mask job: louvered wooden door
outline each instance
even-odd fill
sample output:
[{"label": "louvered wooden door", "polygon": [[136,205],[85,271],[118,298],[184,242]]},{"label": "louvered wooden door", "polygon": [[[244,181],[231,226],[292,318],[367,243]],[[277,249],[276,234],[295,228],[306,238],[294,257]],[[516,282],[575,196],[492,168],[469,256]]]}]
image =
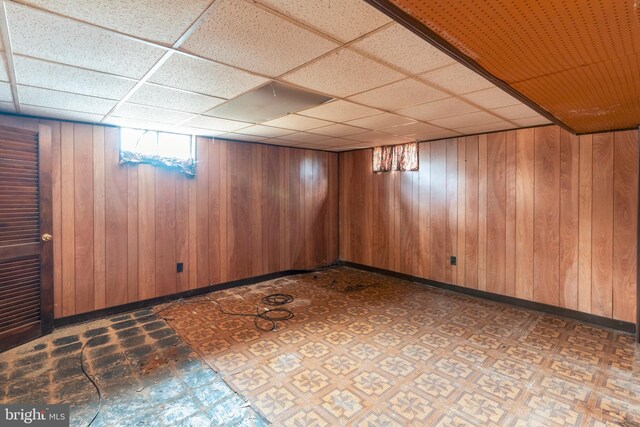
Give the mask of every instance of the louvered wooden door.
[{"label": "louvered wooden door", "polygon": [[51,159],[50,155],[51,131],[48,126],[41,126],[37,132],[0,126],[0,352],[51,331],[53,322],[52,279],[52,246],[50,233],[52,224],[51,212]]}]

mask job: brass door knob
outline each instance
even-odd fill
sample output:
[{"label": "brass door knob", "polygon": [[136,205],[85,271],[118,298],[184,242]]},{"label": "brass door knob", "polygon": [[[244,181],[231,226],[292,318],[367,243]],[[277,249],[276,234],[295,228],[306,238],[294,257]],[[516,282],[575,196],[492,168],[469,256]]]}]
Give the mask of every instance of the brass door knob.
[{"label": "brass door knob", "polygon": [[51,234],[46,233],[44,234],[43,234],[41,238],[43,242],[44,241],[51,241],[53,237]]}]

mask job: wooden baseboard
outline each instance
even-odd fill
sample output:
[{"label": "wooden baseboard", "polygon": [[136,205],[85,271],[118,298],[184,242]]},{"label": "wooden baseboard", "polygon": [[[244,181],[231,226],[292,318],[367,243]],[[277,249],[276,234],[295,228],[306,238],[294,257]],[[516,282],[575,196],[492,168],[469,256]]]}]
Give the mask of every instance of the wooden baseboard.
[{"label": "wooden baseboard", "polygon": [[612,329],[628,333],[635,333],[636,329],[636,325],[632,323],[564,308],[517,298],[459,286],[431,280],[393,271],[346,261],[339,261],[339,264],[348,267],[377,273],[400,279],[427,285],[493,301],[509,304],[516,306],[582,321]]}]

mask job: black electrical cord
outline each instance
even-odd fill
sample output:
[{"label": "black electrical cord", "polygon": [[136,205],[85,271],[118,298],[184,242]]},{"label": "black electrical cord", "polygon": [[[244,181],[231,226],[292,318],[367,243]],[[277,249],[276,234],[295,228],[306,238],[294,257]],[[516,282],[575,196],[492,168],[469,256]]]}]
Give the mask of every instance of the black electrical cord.
[{"label": "black electrical cord", "polygon": [[[217,305],[222,314],[244,317],[254,317],[254,326],[259,330],[265,332],[275,331],[277,328],[277,322],[291,319],[295,316],[291,310],[283,308],[261,308],[259,304],[256,307],[256,313],[242,313],[226,311],[218,301],[208,299]],[[293,301],[294,297],[288,294],[272,294],[264,297],[261,301],[263,305],[279,306],[287,304]]]}]

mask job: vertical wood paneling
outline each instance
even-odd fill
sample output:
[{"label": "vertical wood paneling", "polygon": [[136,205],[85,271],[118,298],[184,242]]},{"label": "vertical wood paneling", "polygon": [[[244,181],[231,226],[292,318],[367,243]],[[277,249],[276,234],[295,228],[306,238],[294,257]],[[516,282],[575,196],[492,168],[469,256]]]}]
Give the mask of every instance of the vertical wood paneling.
[{"label": "vertical wood paneling", "polygon": [[61,139],[60,122],[50,121],[44,123],[52,128],[51,134],[52,180],[52,218],[53,222],[52,233],[54,237],[53,242],[53,251],[54,263],[53,268],[54,284],[54,317],[58,318],[63,315],[62,304],[62,277],[62,204],[61,173]]},{"label": "vertical wood paneling", "polygon": [[446,146],[447,155],[446,166],[446,202],[447,206],[446,225],[446,239],[445,280],[449,283],[455,283],[457,280],[457,267],[450,264],[450,256],[457,256],[457,204],[458,198],[457,177],[458,179],[457,164],[458,159],[457,150],[457,139],[448,139]]},{"label": "vertical wood paneling", "polygon": [[209,153],[207,139],[201,138],[197,138],[196,151],[197,163],[196,186],[197,199],[196,200],[196,233],[198,237],[197,242],[196,262],[197,264],[197,287],[207,286],[210,282],[209,259],[209,203],[208,199],[209,189]]},{"label": "vertical wood paneling", "polygon": [[[251,275],[256,276],[268,271],[268,266],[265,266],[265,261],[261,255],[264,251],[263,244],[263,214],[262,207],[263,205],[264,183],[262,178],[264,169],[263,164],[263,146],[256,144],[251,146],[252,151],[251,156],[252,165],[251,198],[250,202],[252,215],[251,220],[251,234],[252,238],[251,255]],[[280,226],[280,221],[278,218],[278,226]]]},{"label": "vertical wood paneling", "polygon": [[430,201],[430,220],[431,242],[430,247],[431,277],[435,280],[444,282],[446,280],[447,248],[446,244],[447,230],[446,179],[447,153],[447,141],[436,141],[431,143],[431,173],[430,180],[431,184]]},{"label": "vertical wood paneling", "polygon": [[593,164],[593,194],[592,235],[592,286],[591,311],[595,314],[608,317],[612,316],[613,280],[613,184],[613,154],[614,150],[613,143],[613,134],[593,134],[593,158],[598,162]]},{"label": "vertical wood paneling", "polygon": [[[412,176],[415,172],[398,173],[399,190],[397,196],[398,206],[395,227],[397,231],[397,240],[399,247],[398,270],[406,274],[411,274],[412,268],[413,245],[412,226],[413,185]],[[367,192],[365,192],[365,200],[369,198]],[[365,228],[364,232],[365,234],[369,231]],[[370,150],[360,150],[368,152]],[[363,241],[368,240],[364,237]],[[364,211],[366,217],[366,208]],[[368,259],[364,256],[364,260]]]},{"label": "vertical wood paneling", "polygon": [[560,249],[559,306],[576,310],[578,306],[578,267],[579,211],[579,137],[572,135],[565,131],[561,131],[560,178]]},{"label": "vertical wood paneling", "polygon": [[[105,285],[107,290],[106,297],[106,306],[112,306],[129,302],[129,257],[128,250],[129,246],[128,229],[129,214],[128,207],[129,194],[128,189],[129,176],[123,168],[128,168],[128,166],[119,166],[119,153],[118,149],[119,133],[115,128],[104,128],[105,142],[105,205],[109,211],[105,218],[105,249],[106,253],[105,264]],[[154,205],[149,208],[155,210]]]},{"label": "vertical wood paneling", "polygon": [[82,313],[94,310],[94,255],[93,251],[94,245],[93,184],[93,134],[92,125],[74,124],[74,201],[75,205],[74,210],[75,219],[74,223],[75,265],[75,282],[82,286],[76,286],[75,298],[76,302],[76,312]]},{"label": "vertical wood paneling", "polygon": [[165,170],[161,168],[156,169],[155,192],[155,225],[156,229],[155,236],[155,250],[156,258],[155,262],[156,272],[156,287],[155,294],[159,296],[168,295],[176,292],[177,285],[176,266],[176,205],[175,196],[176,172]]},{"label": "vertical wood paneling", "polygon": [[478,235],[478,290],[487,290],[487,198],[488,158],[487,135],[480,135],[478,142]]},{"label": "vertical wood paneling", "polygon": [[138,293],[141,300],[152,298],[156,295],[156,238],[155,193],[155,179],[156,171],[154,167],[150,165],[143,164],[138,166],[138,247],[138,264],[139,272],[138,276],[139,286]]},{"label": "vertical wood paneling", "polygon": [[535,129],[525,129],[516,131],[516,211],[515,282],[516,280],[515,296],[523,299],[532,300],[534,296],[534,210],[535,156]]},{"label": "vertical wood paneling", "polygon": [[506,220],[505,235],[506,239],[505,262],[505,294],[511,296],[515,296],[516,290],[516,276],[515,272],[516,266],[516,166],[516,131],[510,131],[506,133],[506,157],[505,180],[505,214]]},{"label": "vertical wood paneling", "polygon": [[[281,239],[269,239],[270,232],[280,236],[283,232],[280,228],[280,199],[278,188],[280,179],[279,174],[273,174],[273,171],[277,171],[279,166],[278,160],[279,154],[278,149],[273,150],[269,150],[262,155],[262,167],[254,172],[261,172],[260,179],[263,185],[262,212],[261,216],[262,226],[262,242],[261,249],[263,256],[263,268],[266,271],[277,271],[280,267],[280,263]],[[307,171],[311,173],[311,167],[309,167]]]},{"label": "vertical wood paneling", "polygon": [[479,224],[478,220],[479,206],[479,176],[478,163],[479,159],[478,146],[479,140],[477,136],[462,138],[465,145],[465,243],[465,281],[463,286],[474,288],[478,288],[478,236]]},{"label": "vertical wood paneling", "polygon": [[190,267],[189,256],[189,182],[193,178],[188,178],[182,174],[176,175],[175,192],[175,242],[176,252],[175,263],[179,262],[183,263],[183,273],[176,273],[177,277],[176,289],[178,293],[189,289],[189,271]]},{"label": "vertical wood paneling", "polygon": [[559,127],[543,127],[535,129],[535,165],[534,210],[534,301],[555,305],[559,305],[559,201],[560,179],[560,146]]},{"label": "vertical wood paneling", "polygon": [[613,268],[613,317],[631,322],[636,320],[636,278],[637,268],[636,264],[637,208],[636,195],[638,191],[638,136],[635,131],[618,132],[614,136],[614,239]]},{"label": "vertical wood paneling", "polygon": [[[127,271],[127,302],[139,301],[139,278],[138,273],[139,271],[138,258],[138,169],[134,167],[130,167],[126,169],[127,177]],[[117,142],[117,133],[114,138]],[[105,131],[109,134],[109,130]]]},{"label": "vertical wood paneling", "polygon": [[487,159],[489,167],[487,168],[486,217],[486,290],[493,293],[506,294],[506,183],[505,179],[506,167],[506,133],[489,134],[487,138]]},{"label": "vertical wood paneling", "polygon": [[[203,138],[200,142],[207,147],[208,155],[208,192],[202,196],[208,199],[208,227],[209,232],[208,236],[193,236],[194,242],[194,247],[197,247],[197,241],[202,240],[208,241],[209,261],[208,265],[209,279],[209,283],[220,283],[222,280],[219,266],[223,263],[221,255],[223,243],[221,239],[221,228],[227,227],[221,223],[221,161],[220,150],[221,144]],[[197,249],[190,259],[197,260]],[[194,215],[193,222],[194,230],[196,226],[196,219]],[[197,269],[197,261],[191,263]],[[195,181],[192,177],[190,180]],[[195,216],[195,209],[193,213]]]},{"label": "vertical wood paneling", "polygon": [[[430,239],[431,235],[430,222],[431,168],[431,144],[419,144],[419,159],[420,163],[419,170],[419,203],[418,250],[418,266],[419,276],[424,277],[430,277],[431,272],[430,265]],[[376,191],[376,197],[382,197],[380,191]],[[379,232],[379,240],[385,233]],[[376,250],[381,252],[381,247]]]},{"label": "vertical wood paneling", "polygon": [[[219,235],[218,239],[219,243],[220,261],[218,268],[220,270],[218,276],[214,271],[209,277],[219,277],[220,282],[224,282],[229,280],[228,267],[228,257],[229,259],[227,240],[227,227],[228,211],[227,207],[228,203],[228,162],[228,148],[230,143],[223,141],[214,142],[220,147],[218,153],[220,158],[219,163],[219,171],[212,171],[219,176],[219,204],[220,220]],[[205,139],[202,139],[204,144]]]},{"label": "vertical wood paneling", "polygon": [[578,311],[591,312],[592,265],[592,220],[593,198],[593,152],[592,135],[579,136],[579,151],[580,155],[579,166],[579,247],[578,274]]},{"label": "vertical wood paneling", "polygon": [[95,126],[93,129],[93,171],[94,185],[93,189],[94,197],[94,299],[94,309],[103,309],[106,305],[106,266],[105,219],[105,202],[106,198],[105,173],[105,139],[104,128]]},{"label": "vertical wood paneling", "polygon": [[74,225],[75,214],[74,209],[75,205],[74,200],[75,189],[74,174],[74,139],[73,124],[65,122],[61,123],[61,164],[64,165],[61,169],[61,216],[62,222],[60,239],[62,242],[61,248],[62,254],[61,260],[62,264],[62,277],[60,285],[62,292],[62,316],[68,316],[76,313],[75,298],[75,252]]},{"label": "vertical wood paneling", "polygon": [[457,139],[457,150],[458,154],[457,163],[457,183],[458,187],[457,208],[457,249],[456,253],[457,257],[457,266],[456,285],[464,286],[465,282],[466,248],[466,181],[465,177],[466,171],[466,143],[464,138]]}]

